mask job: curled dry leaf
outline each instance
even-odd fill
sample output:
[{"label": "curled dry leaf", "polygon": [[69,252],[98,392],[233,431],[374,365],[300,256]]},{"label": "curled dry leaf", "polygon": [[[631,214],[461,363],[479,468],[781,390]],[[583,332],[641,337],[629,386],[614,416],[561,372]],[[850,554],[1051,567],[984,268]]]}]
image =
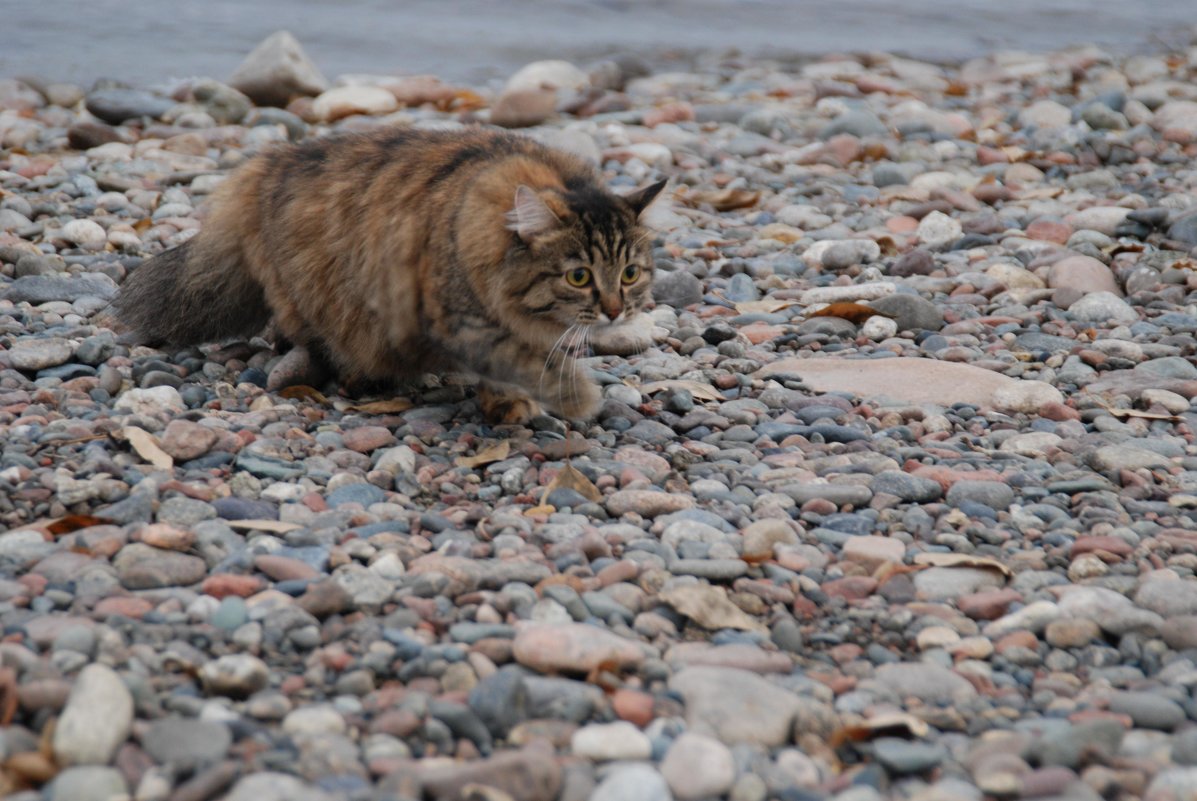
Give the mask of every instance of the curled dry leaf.
[{"label": "curled dry leaf", "polygon": [[50,522],[45,527],[46,532],[56,537],[63,536],[84,529],[111,523],[109,519],[88,515],[69,515]]},{"label": "curled dry leaf", "polygon": [[985,557],[954,553],[920,553],[914,557],[913,562],[917,565],[940,567],[965,567],[996,570],[1007,577],[1013,577],[1013,572],[1006,565],[997,560]]},{"label": "curled dry leaf", "polygon": [[343,406],[338,403],[333,406],[340,411],[349,411],[362,412],[370,414],[394,414],[413,409],[414,405],[408,398],[395,398],[391,399],[360,403],[348,403]]},{"label": "curled dry leaf", "polygon": [[328,405],[329,401],[327,397],[317,389],[307,385],[294,385],[281,389],[278,394],[283,398],[293,400],[309,400],[324,405]]},{"label": "curled dry leaf", "polygon": [[271,533],[283,534],[303,528],[299,524],[282,521],[266,519],[244,519],[224,521],[233,529],[263,531]]},{"label": "curled dry leaf", "polygon": [[510,440],[499,440],[480,449],[472,456],[459,456],[453,461],[456,466],[471,469],[507,459],[510,453]]},{"label": "curled dry leaf", "polygon": [[163,470],[172,470],[174,465],[173,458],[160,448],[156,440],[149,432],[134,426],[127,426],[122,429],[122,434],[139,456],[157,468]]},{"label": "curled dry leaf", "polygon": [[717,211],[727,211],[750,207],[756,204],[761,196],[759,192],[740,189],[707,190],[692,191],[684,193],[679,192],[675,197],[683,203],[690,206],[710,205]]},{"label": "curled dry leaf", "polygon": [[603,498],[601,491],[583,474],[571,465],[567,463],[557,474],[545,489],[542,504],[555,489],[569,489],[574,490],[591,502],[599,502]]},{"label": "curled dry leaf", "polygon": [[707,401],[717,402],[725,400],[714,387],[697,381],[681,379],[670,379],[650,382],[640,385],[639,389],[642,393],[650,395],[669,390],[684,389],[690,392],[694,398]]},{"label": "curled dry leaf", "polygon": [[831,744],[833,749],[850,742],[856,743],[868,741],[881,737],[899,737],[909,739],[925,738],[931,730],[926,722],[910,714],[897,712],[877,715],[859,724],[845,726],[833,734]]},{"label": "curled dry leaf", "polygon": [[836,302],[807,314],[807,317],[835,317],[847,320],[855,324],[859,324],[874,316],[880,316],[892,319],[892,315],[878,311],[864,304],[853,302]]},{"label": "curled dry leaf", "polygon": [[793,306],[798,304],[795,300],[785,300],[773,298],[766,298],[761,300],[740,302],[734,304],[736,311],[742,314],[749,314],[760,313],[771,314]]},{"label": "curled dry leaf", "polygon": [[729,628],[746,631],[767,632],[767,628],[759,621],[746,613],[728,599],[724,589],[707,583],[672,587],[661,592],[657,596],[670,606],[703,627],[712,630]]}]

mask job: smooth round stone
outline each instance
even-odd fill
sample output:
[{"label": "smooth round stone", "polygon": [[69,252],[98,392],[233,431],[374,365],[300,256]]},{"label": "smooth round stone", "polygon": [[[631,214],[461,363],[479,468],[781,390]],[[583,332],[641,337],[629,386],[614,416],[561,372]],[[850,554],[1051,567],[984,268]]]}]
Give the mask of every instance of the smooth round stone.
[{"label": "smooth round stone", "polygon": [[357,504],[365,508],[376,503],[383,503],[386,499],[386,491],[372,484],[364,483],[353,483],[341,487],[328,494],[325,500],[330,508],[335,508],[344,504]]},{"label": "smooth round stone", "polygon": [[958,506],[966,502],[978,503],[998,511],[1006,511],[1014,499],[1014,491],[1009,485],[1002,482],[962,480],[956,482],[949,488],[945,499],[948,504]]},{"label": "smooth round stone", "polygon": [[876,672],[876,680],[902,697],[912,696],[928,703],[949,703],[974,697],[977,691],[968,680],[951,670],[929,663],[896,663],[879,666]]},{"label": "smooth round stone", "polygon": [[1068,315],[1077,322],[1106,324],[1115,323],[1132,323],[1138,321],[1139,315],[1130,305],[1110,291],[1098,291],[1085,296],[1068,307]]},{"label": "smooth round stone", "polygon": [[678,737],[669,748],[659,768],[675,797],[683,800],[719,797],[730,790],[736,778],[736,768],[733,754],[727,746],[713,738],[687,732]]},{"label": "smooth round stone", "polygon": [[114,798],[126,798],[128,790],[124,777],[117,769],[104,766],[78,766],[65,769],[54,778],[47,789],[45,798],[49,801],[110,801]]},{"label": "smooth round stone", "polygon": [[935,768],[947,757],[947,752],[940,744],[916,742],[890,737],[876,739],[872,744],[873,754],[877,761],[892,773],[901,775],[926,772]]},{"label": "smooth round stone", "polygon": [[945,322],[942,311],[936,304],[918,295],[905,292],[899,292],[870,301],[868,305],[875,310],[893,318],[899,330],[914,331],[940,331],[944,326]]},{"label": "smooth round stone", "polygon": [[1151,692],[1115,692],[1109,699],[1109,711],[1127,715],[1131,718],[1136,727],[1168,731],[1172,730],[1187,718],[1184,709],[1174,701]]},{"label": "smooth round stone", "polygon": [[96,663],[83,668],[76,680],[54,733],[53,750],[55,758],[60,765],[107,765],[130,733],[133,716],[133,698],[123,681],[110,667]]},{"label": "smooth round stone", "polygon": [[16,340],[7,353],[12,366],[20,370],[36,371],[61,365],[71,359],[75,348],[67,341],[59,338],[46,338],[42,339],[24,338]]},{"label": "smooth round stone", "polygon": [[199,677],[209,693],[237,698],[250,695],[266,687],[269,682],[269,668],[262,660],[249,654],[229,654],[206,663],[200,668]]},{"label": "smooth round stone", "polygon": [[1101,631],[1096,622],[1083,618],[1058,619],[1048,623],[1044,632],[1044,636],[1048,643],[1054,647],[1066,649],[1073,648],[1082,648],[1100,637]]},{"label": "smooth round stone", "polygon": [[184,771],[189,771],[224,758],[232,744],[232,735],[228,727],[219,723],[186,718],[174,717],[154,721],[142,738],[143,748],[159,764],[168,764]]},{"label": "smooth round stone", "polygon": [[937,481],[894,470],[879,472],[870,483],[870,488],[874,494],[882,493],[895,496],[904,501],[923,503],[938,500],[943,494],[943,488]]},{"label": "smooth round stone", "polygon": [[571,738],[571,748],[574,755],[598,761],[641,760],[650,758],[652,751],[652,744],[648,737],[634,725],[624,720],[606,724],[591,724],[578,729]]},{"label": "smooth round stone", "polygon": [[612,770],[595,789],[590,796],[590,801],[670,801],[672,797],[667,781],[652,766],[641,764],[620,765]]}]

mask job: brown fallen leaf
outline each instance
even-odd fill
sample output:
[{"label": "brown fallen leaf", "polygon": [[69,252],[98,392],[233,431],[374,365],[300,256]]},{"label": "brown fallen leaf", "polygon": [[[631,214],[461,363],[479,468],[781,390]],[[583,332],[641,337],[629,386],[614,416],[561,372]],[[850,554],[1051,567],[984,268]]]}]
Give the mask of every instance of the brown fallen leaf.
[{"label": "brown fallen leaf", "polygon": [[761,313],[770,314],[797,305],[797,301],[770,298],[759,300],[734,303],[737,312],[741,314],[748,314]]},{"label": "brown fallen leaf", "polygon": [[68,515],[48,523],[45,528],[46,532],[56,537],[62,536],[83,529],[111,523],[112,521],[101,517],[86,515]]},{"label": "brown fallen leaf", "polygon": [[682,389],[689,390],[693,397],[697,399],[715,402],[723,401],[724,399],[713,386],[696,381],[683,379],[670,379],[650,382],[639,386],[639,390],[644,394],[650,395],[669,390]]},{"label": "brown fallen leaf", "polygon": [[344,410],[369,413],[370,414],[392,414],[406,411],[414,407],[413,403],[405,398],[395,398],[393,399],[376,401],[357,404],[352,403],[347,405]]},{"label": "brown fallen leaf", "polygon": [[0,728],[5,728],[11,725],[19,706],[17,676],[15,669],[11,667],[0,668]]},{"label": "brown fallen leaf", "polygon": [[507,459],[510,453],[510,440],[499,440],[485,447],[480,449],[472,456],[459,456],[453,461],[456,466],[471,469]]},{"label": "brown fallen leaf", "polygon": [[576,491],[591,502],[599,502],[603,498],[601,491],[583,474],[571,465],[567,463],[557,474],[546,488],[542,497],[542,504],[555,489],[570,489]]},{"label": "brown fallen leaf", "polygon": [[848,742],[858,743],[882,737],[899,737],[907,739],[925,738],[931,729],[925,721],[906,713],[888,713],[875,716],[860,724],[847,726],[835,732],[829,742],[834,749]]},{"label": "brown fallen leaf", "polygon": [[155,438],[148,432],[136,426],[127,426],[122,429],[122,434],[139,456],[157,468],[163,470],[172,470],[174,466],[173,458],[160,448]]},{"label": "brown fallen leaf", "polygon": [[293,400],[309,400],[324,405],[328,405],[328,398],[318,390],[308,385],[294,385],[281,389],[278,394],[283,398]]},{"label": "brown fallen leaf", "polygon": [[1013,573],[1010,568],[998,560],[986,557],[955,553],[920,553],[914,557],[913,562],[917,565],[940,567],[967,567],[996,570],[1007,577],[1012,577]]},{"label": "brown fallen leaf", "polygon": [[685,204],[694,207],[705,205],[709,205],[717,211],[727,211],[750,207],[756,204],[760,197],[760,192],[740,189],[723,189],[721,190],[699,190],[676,194],[676,198]]},{"label": "brown fallen leaf", "polygon": [[266,519],[243,519],[223,521],[228,525],[235,529],[262,531],[272,533],[283,534],[303,528],[301,525],[289,522]]},{"label": "brown fallen leaf", "polygon": [[864,304],[849,301],[832,303],[816,311],[808,313],[806,317],[835,317],[847,320],[855,324],[859,324],[874,316],[879,316],[892,318],[892,315],[880,312]]},{"label": "brown fallen leaf", "polygon": [[1176,415],[1150,412],[1132,409],[1119,409],[1106,407],[1106,409],[1112,416],[1123,418],[1135,418],[1153,420],[1159,420],[1178,421],[1182,419]]},{"label": "brown fallen leaf", "polygon": [[746,631],[767,632],[768,630],[760,621],[746,613],[728,599],[726,592],[723,588],[707,584],[695,584],[669,588],[659,593],[658,598],[699,625],[710,630],[729,628]]}]

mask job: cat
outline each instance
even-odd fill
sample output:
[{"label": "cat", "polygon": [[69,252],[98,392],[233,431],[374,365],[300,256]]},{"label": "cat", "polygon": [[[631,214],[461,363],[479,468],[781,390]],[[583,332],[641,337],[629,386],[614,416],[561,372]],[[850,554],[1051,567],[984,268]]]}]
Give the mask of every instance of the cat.
[{"label": "cat", "polygon": [[428,372],[460,371],[479,377],[479,406],[488,421],[524,424],[547,409],[568,419],[587,419],[597,411],[601,394],[573,358],[591,336],[634,318],[650,304],[653,266],[650,235],[640,219],[667,183],[661,180],[621,197],[605,188],[596,169],[573,155],[547,147],[526,136],[480,128],[451,131],[393,128],[319,138],[261,153],[236,170],[217,188],[201,231],[186,242],[147,261],[130,273],[113,305],[117,316],[142,344],[182,347],[259,333],[270,323],[284,339],[330,367],[343,382],[392,380]]}]

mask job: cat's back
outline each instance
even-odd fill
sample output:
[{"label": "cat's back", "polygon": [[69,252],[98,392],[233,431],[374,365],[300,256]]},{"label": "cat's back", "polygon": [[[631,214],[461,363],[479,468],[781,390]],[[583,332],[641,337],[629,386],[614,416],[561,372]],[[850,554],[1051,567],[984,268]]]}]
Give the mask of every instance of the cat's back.
[{"label": "cat's back", "polygon": [[546,172],[556,176],[562,182],[596,179],[594,168],[576,157],[545,146],[528,136],[482,128],[435,130],[398,127],[312,139],[277,151],[266,156],[265,172],[278,180],[293,181],[315,180],[347,189],[354,186],[359,192],[366,186],[381,182],[394,187],[396,181],[426,193],[450,187],[457,188],[483,178],[496,167],[512,168],[522,166],[529,172]]}]

